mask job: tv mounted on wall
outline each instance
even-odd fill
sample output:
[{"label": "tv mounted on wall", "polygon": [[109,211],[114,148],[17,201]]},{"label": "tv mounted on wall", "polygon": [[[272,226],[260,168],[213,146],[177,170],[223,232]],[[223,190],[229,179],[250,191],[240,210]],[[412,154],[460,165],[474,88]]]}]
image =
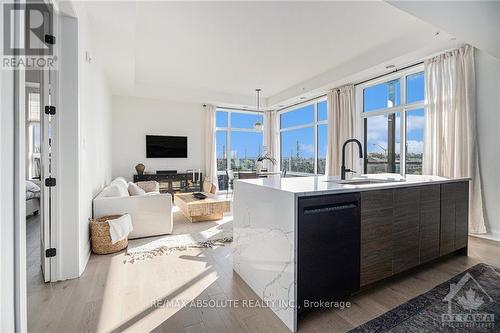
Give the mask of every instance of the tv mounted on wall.
[{"label": "tv mounted on wall", "polygon": [[166,136],[150,135],[146,135],[146,158],[187,158],[187,137],[181,136]]}]

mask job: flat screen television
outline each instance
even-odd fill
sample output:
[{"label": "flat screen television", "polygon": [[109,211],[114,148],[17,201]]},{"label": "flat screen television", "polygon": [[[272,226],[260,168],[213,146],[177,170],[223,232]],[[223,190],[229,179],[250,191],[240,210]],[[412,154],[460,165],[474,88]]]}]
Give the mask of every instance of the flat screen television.
[{"label": "flat screen television", "polygon": [[146,135],[146,158],[187,158],[187,137],[183,136],[166,136],[150,135]]}]

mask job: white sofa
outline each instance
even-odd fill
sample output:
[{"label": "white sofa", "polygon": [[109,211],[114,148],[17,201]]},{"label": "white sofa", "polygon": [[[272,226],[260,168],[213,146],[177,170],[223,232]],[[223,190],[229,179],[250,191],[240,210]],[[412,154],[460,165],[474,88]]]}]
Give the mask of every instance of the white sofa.
[{"label": "white sofa", "polygon": [[94,217],[109,215],[130,213],[134,230],[129,234],[129,239],[161,235],[171,233],[173,229],[172,198],[170,194],[162,194],[158,192],[150,192],[143,195],[129,196],[127,181],[123,178],[119,177],[114,180],[95,197],[93,201],[93,213]]}]

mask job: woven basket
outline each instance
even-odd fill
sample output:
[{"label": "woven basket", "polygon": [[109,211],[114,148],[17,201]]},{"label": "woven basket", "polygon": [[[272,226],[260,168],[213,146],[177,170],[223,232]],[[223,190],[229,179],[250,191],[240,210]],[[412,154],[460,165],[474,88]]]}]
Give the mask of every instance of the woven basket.
[{"label": "woven basket", "polygon": [[111,215],[109,216],[104,216],[90,220],[91,233],[92,247],[92,251],[97,254],[107,254],[114,253],[120,251],[124,249],[128,246],[128,239],[126,238],[117,242],[113,245],[110,234],[110,228],[107,220],[117,219],[123,215]]}]

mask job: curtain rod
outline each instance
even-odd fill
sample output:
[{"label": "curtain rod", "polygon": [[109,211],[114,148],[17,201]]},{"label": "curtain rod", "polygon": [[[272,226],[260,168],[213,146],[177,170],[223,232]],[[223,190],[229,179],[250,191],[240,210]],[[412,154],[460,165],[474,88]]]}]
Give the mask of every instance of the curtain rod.
[{"label": "curtain rod", "polygon": [[400,68],[394,70],[388,73],[385,73],[369,79],[364,80],[360,82],[355,83],[354,86],[357,86],[383,77],[386,76],[414,67],[424,64],[424,61],[420,61],[420,62]]},{"label": "curtain rod", "polygon": [[[254,109],[235,108],[232,107],[216,106],[216,109],[222,109],[236,111],[244,111],[258,113],[264,113],[267,111],[262,110],[258,111]],[[203,105],[204,108],[208,105],[204,104]]]},{"label": "curtain rod", "polygon": [[325,94],[322,94],[309,99],[303,100],[299,102],[283,107],[275,110],[278,111],[278,112],[285,109],[300,105],[306,103],[310,102],[317,99],[322,98],[327,96],[326,92]]},{"label": "curtain rod", "polygon": [[[406,70],[410,68],[422,65],[425,61],[420,61],[420,62],[397,69],[394,70],[388,73],[385,73],[365,80],[355,83],[354,86],[357,86],[368,82],[374,80],[396,73],[400,71]],[[311,98],[306,100],[301,101],[282,108],[277,109],[278,112],[282,110],[286,109],[306,103],[310,102],[317,99],[322,98],[327,96],[327,93],[326,93]]]}]

